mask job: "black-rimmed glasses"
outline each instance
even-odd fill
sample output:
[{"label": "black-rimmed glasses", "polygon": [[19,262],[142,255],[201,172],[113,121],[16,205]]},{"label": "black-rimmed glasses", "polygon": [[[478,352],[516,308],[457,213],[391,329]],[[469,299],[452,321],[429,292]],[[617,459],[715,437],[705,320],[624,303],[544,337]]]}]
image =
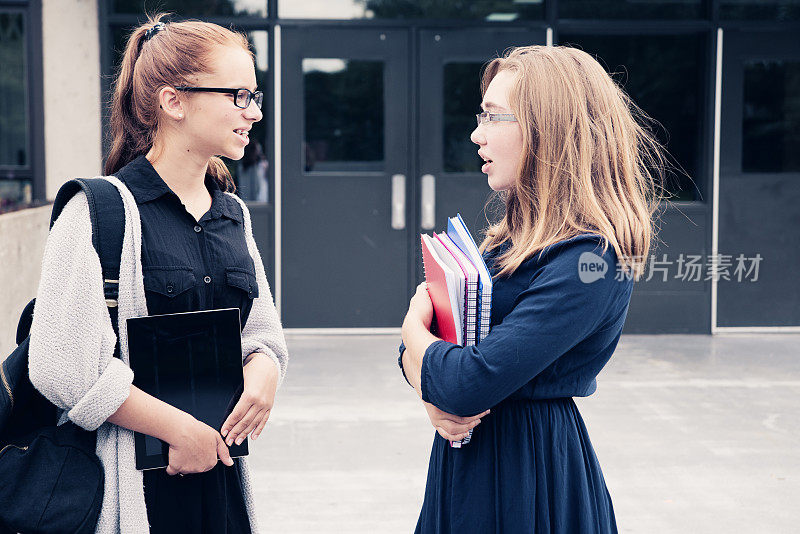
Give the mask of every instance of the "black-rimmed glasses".
[{"label": "black-rimmed glasses", "polygon": [[224,93],[234,95],[234,105],[239,108],[246,109],[250,104],[253,99],[260,110],[263,102],[263,91],[257,91],[253,92],[245,88],[230,88],[200,87],[178,86],[174,88],[181,91],[194,92],[207,92]]}]

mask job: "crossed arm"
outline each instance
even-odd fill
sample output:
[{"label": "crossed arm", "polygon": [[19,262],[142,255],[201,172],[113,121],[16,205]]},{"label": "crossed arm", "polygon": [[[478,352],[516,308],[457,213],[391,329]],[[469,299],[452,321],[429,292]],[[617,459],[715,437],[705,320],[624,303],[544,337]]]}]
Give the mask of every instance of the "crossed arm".
[{"label": "crossed arm", "polygon": [[[403,370],[408,381],[422,400],[421,375],[423,358],[428,347],[440,339],[430,333],[430,327],[433,317],[433,307],[424,282],[418,286],[415,294],[410,303],[408,311],[402,327],[402,337],[405,348],[402,355]],[[466,437],[469,431],[480,423],[480,418],[488,414],[489,410],[471,417],[462,417],[442,411],[431,403],[422,401],[431,422],[438,433],[444,438],[451,441],[458,441]]]}]

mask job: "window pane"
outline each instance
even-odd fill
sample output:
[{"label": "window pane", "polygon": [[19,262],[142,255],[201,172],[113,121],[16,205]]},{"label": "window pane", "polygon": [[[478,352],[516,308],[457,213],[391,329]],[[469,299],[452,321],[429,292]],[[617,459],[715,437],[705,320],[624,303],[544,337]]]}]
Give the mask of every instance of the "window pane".
[{"label": "window pane", "polygon": [[742,135],[742,168],[744,172],[800,172],[800,61],[789,61],[772,60],[768,61],[751,61],[744,64],[744,101]]},{"label": "window pane", "polygon": [[796,20],[800,19],[800,0],[721,0],[719,9],[720,17],[726,19],[751,20],[757,19],[766,20]]},{"label": "window pane", "polygon": [[32,203],[32,186],[30,180],[7,180],[0,178],[0,213],[17,210],[17,209],[30,207],[36,205]]},{"label": "window pane", "polygon": [[313,58],[303,60],[302,65],[304,79],[305,171],[371,171],[383,169],[384,145],[383,62],[369,61]]},{"label": "window pane", "polygon": [[542,19],[544,14],[544,0],[460,0],[438,1],[378,0],[328,0],[311,2],[290,0],[281,0],[278,5],[279,18],[334,19],[456,19],[485,20],[503,22],[521,20]]},{"label": "window pane", "polygon": [[182,17],[191,16],[224,16],[245,15],[266,17],[268,0],[112,0],[112,11],[116,13],[139,14],[168,11]]},{"label": "window pane", "polygon": [[268,90],[268,31],[253,31],[248,33],[248,39],[256,56],[256,77],[258,89],[266,93],[262,109],[264,116],[262,120],[253,124],[243,158],[232,165],[232,174],[237,186],[237,193],[243,200],[269,203],[271,197],[269,189],[268,177],[269,163],[267,159],[268,103],[266,97]]},{"label": "window pane", "polygon": [[9,167],[28,168],[30,164],[28,154],[28,123],[29,105],[26,88],[27,73],[25,39],[25,22],[23,13],[0,12],[0,166]]},{"label": "window pane", "polygon": [[480,172],[481,164],[477,155],[477,147],[469,138],[476,125],[475,115],[479,110],[481,100],[480,85],[480,76],[483,63],[476,62],[445,63],[443,94],[444,109],[443,132],[443,160],[445,172]]},{"label": "window pane", "polygon": [[559,18],[586,18],[653,19],[661,18],[666,19],[675,19],[698,18],[703,17],[703,0],[558,0]]},{"label": "window pane", "polygon": [[705,178],[702,164],[704,151],[702,140],[706,70],[706,34],[686,34],[673,36],[643,35],[588,36],[584,35],[562,35],[562,42],[582,49],[595,56],[640,107],[661,125],[656,130],[656,136],[689,177],[677,172],[667,172],[665,188],[676,197],[671,200],[701,200],[698,189]]}]

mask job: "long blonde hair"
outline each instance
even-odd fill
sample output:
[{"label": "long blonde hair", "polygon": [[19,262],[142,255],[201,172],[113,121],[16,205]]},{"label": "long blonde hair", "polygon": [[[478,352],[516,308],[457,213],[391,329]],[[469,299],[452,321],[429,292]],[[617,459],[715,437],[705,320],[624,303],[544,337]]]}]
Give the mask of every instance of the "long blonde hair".
[{"label": "long blonde hair", "polygon": [[[111,175],[137,157],[148,152],[153,145],[158,129],[158,94],[161,88],[167,86],[192,85],[190,77],[202,73],[208,73],[213,53],[221,46],[241,47],[254,58],[246,37],[242,34],[211,23],[193,20],[166,23],[165,28],[145,41],[145,33],[166,17],[167,12],[148,16],[148,21],[135,29],[130,35],[115,79],[109,121],[111,146],[104,168],[105,175]],[[218,182],[222,189],[231,191],[235,189],[229,170],[220,157],[212,156],[209,161],[206,174]]]},{"label": "long blonde hair", "polygon": [[640,277],[655,233],[653,216],[663,195],[663,177],[666,161],[664,149],[644,125],[647,117],[615,83],[596,60],[581,50],[565,47],[527,46],[512,49],[487,64],[482,79],[482,94],[499,71],[512,71],[514,79],[509,95],[509,104],[522,129],[523,149],[514,185],[501,194],[505,207],[504,217],[497,223],[488,227],[481,251],[491,250],[510,240],[511,246],[497,257],[498,276],[510,274],[523,262],[548,246],[583,233],[594,233],[604,236],[603,253],[612,245],[622,269],[636,279]]}]

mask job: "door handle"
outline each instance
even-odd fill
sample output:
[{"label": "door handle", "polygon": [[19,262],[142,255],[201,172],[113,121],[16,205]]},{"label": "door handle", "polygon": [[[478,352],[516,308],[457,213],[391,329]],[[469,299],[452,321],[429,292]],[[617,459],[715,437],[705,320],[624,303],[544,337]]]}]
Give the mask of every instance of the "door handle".
[{"label": "door handle", "polygon": [[422,176],[421,182],[421,227],[425,230],[432,230],[435,226],[435,176],[431,174],[426,174]]},{"label": "door handle", "polygon": [[399,230],[405,229],[406,225],[406,177],[402,174],[394,174],[392,177],[391,218],[391,223],[392,229]]}]

